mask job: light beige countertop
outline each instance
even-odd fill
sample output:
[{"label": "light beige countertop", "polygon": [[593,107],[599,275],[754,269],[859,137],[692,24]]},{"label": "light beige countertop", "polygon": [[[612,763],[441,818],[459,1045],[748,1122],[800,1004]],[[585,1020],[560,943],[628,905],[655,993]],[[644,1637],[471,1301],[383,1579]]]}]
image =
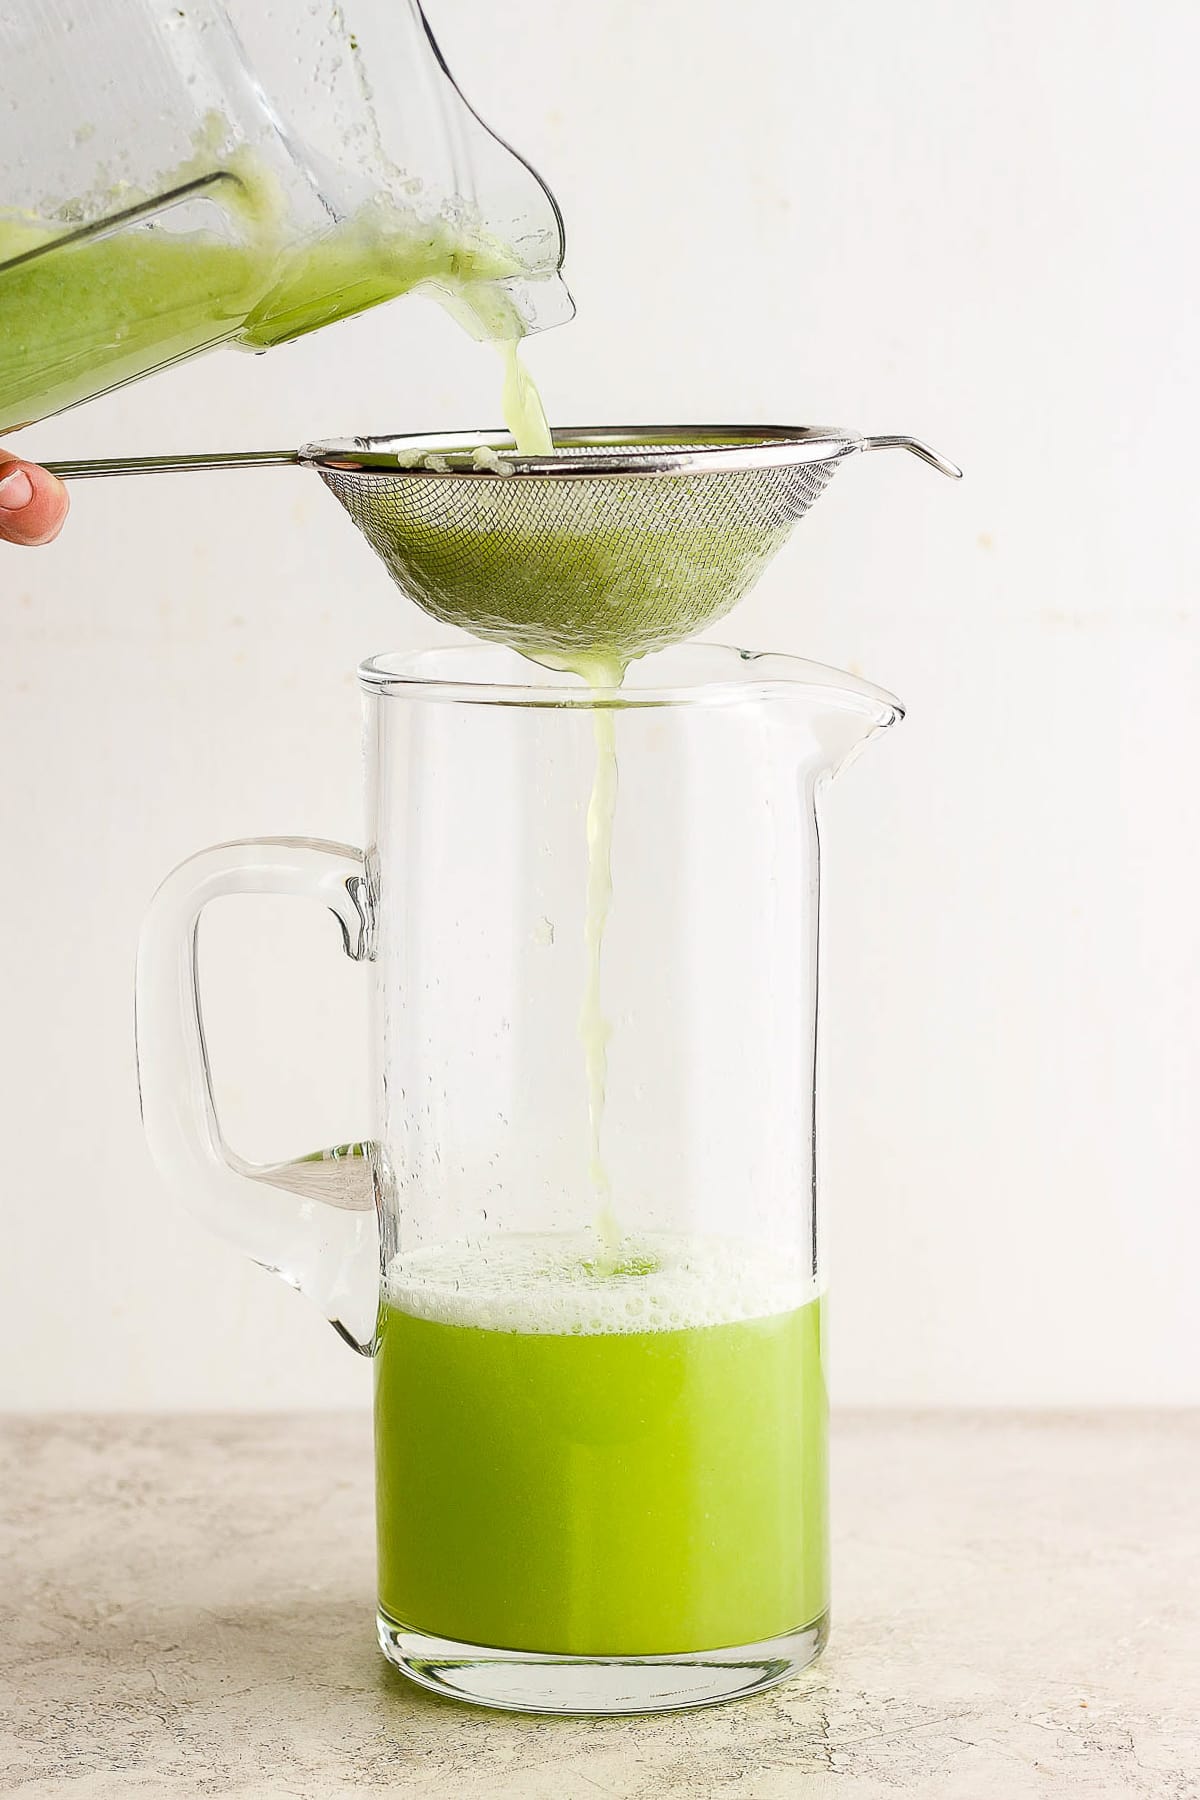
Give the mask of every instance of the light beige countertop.
[{"label": "light beige countertop", "polygon": [[0,1422],[0,1794],[36,1797],[282,1796],[326,1800],[366,1794],[505,1800],[861,1800],[1143,1796],[1193,1800],[1200,1788],[1200,1414],[841,1416],[835,1430],[835,1602],[832,1644],[806,1676],[754,1699],[699,1712],[626,1720],[554,1720],[480,1712],[425,1695],[386,1667],[373,1644],[370,1430],[365,1416],[29,1419]]}]

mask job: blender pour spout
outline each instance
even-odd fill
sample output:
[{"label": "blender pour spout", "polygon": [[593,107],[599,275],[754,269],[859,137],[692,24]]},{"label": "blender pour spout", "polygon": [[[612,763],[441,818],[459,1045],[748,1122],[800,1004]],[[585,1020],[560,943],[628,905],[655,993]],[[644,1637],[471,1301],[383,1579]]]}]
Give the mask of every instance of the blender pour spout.
[{"label": "blender pour spout", "polygon": [[[566,245],[562,214],[547,184],[525,159],[485,124],[460,90],[418,0],[340,0],[332,9],[305,23],[307,51],[330,90],[322,113],[280,66],[271,18],[250,14],[239,19],[238,39],[246,66],[271,71],[260,85],[276,137],[326,215],[337,224],[361,216],[413,218],[434,234],[447,233],[461,246],[463,268],[447,268],[426,281],[467,329],[483,339],[515,338],[570,320],[575,308],[560,274]],[[365,154],[348,159],[345,145],[358,142]]]},{"label": "blender pour spout", "polygon": [[[259,85],[276,134],[325,213],[337,223],[362,215],[386,218],[390,209],[459,240],[466,265],[460,274],[449,269],[427,282],[472,334],[488,338],[515,338],[571,319],[575,307],[560,275],[566,244],[561,212],[546,183],[523,157],[486,125],[461,92],[418,0],[339,0],[337,5],[304,24],[306,51],[328,89],[323,109],[313,109],[308,92],[281,66],[271,17],[248,13],[239,18],[237,34],[246,66],[267,71]],[[346,157],[349,142],[360,144],[365,155]]]},{"label": "blender pour spout", "polygon": [[[428,81],[440,118],[455,201],[489,240],[509,251],[518,267],[509,275],[475,284],[474,305],[453,308],[471,330],[491,336],[524,336],[565,323],[574,317],[575,305],[561,273],[566,243],[563,216],[552,190],[531,163],[484,121],[460,89],[435,38],[420,0],[410,0],[428,55],[412,59],[414,79]],[[495,304],[490,304],[483,291],[491,289]]]}]

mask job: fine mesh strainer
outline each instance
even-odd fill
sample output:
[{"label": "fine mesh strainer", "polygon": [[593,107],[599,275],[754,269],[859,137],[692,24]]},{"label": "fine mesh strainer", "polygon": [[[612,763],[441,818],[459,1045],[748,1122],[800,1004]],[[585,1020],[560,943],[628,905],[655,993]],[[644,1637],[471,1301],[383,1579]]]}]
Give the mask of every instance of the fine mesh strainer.
[{"label": "fine mesh strainer", "polygon": [[307,445],[298,451],[48,465],[61,476],[295,463],[314,467],[372,545],[399,587],[433,617],[535,654],[628,658],[693,635],[725,614],[745,594],[848,455],[865,450],[903,447],[952,478],[962,472],[915,438],[797,427],[681,426],[557,430],[551,456],[519,457],[501,433],[362,438]]}]

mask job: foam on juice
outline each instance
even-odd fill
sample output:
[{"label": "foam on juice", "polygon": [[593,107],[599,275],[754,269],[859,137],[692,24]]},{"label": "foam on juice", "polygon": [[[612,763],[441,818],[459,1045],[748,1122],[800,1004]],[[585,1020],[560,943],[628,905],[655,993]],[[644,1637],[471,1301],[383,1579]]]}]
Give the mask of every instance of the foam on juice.
[{"label": "foam on juice", "polygon": [[384,1284],[386,1304],[409,1316],[433,1323],[524,1335],[579,1336],[670,1332],[774,1318],[800,1309],[819,1295],[812,1272],[776,1248],[718,1237],[648,1234],[625,1242],[617,1259],[596,1258],[594,1241],[586,1234],[512,1234],[427,1248],[395,1256],[387,1267]]}]

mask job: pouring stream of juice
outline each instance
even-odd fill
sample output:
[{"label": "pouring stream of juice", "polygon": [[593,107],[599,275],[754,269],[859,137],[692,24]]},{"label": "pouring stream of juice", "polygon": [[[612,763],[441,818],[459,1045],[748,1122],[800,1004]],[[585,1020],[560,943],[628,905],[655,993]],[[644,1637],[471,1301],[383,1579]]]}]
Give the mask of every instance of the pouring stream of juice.
[{"label": "pouring stream of juice", "polygon": [[[588,1101],[588,1172],[594,1196],[594,1228],[601,1250],[601,1271],[614,1269],[621,1235],[613,1207],[611,1182],[603,1155],[602,1131],[606,1094],[609,1024],[603,1012],[601,969],[603,944],[612,898],[611,854],[618,790],[615,707],[599,704],[593,710],[596,762],[587,814],[588,869],[585,926],[585,976],[578,1030],[584,1053]],[[517,340],[503,344],[505,363],[503,406],[505,421],[521,454],[549,454],[553,447],[544,409],[533,379],[520,361]],[[554,660],[587,681],[596,696],[621,685],[627,662],[618,655],[598,653]]]},{"label": "pouring stream of juice", "polygon": [[[604,1262],[611,1268],[621,1237],[613,1206],[611,1183],[603,1156],[602,1129],[606,1095],[609,1024],[603,1013],[601,976],[603,944],[613,893],[611,854],[618,790],[618,766],[616,740],[616,708],[596,705],[593,714],[596,750],[596,764],[587,816],[588,875],[585,932],[586,961],[584,995],[579,1018],[579,1032],[584,1050],[588,1092],[589,1140],[589,1173],[595,1198],[595,1226]],[[578,669],[590,682],[594,692],[619,686],[626,668],[618,659],[600,659]]]}]

